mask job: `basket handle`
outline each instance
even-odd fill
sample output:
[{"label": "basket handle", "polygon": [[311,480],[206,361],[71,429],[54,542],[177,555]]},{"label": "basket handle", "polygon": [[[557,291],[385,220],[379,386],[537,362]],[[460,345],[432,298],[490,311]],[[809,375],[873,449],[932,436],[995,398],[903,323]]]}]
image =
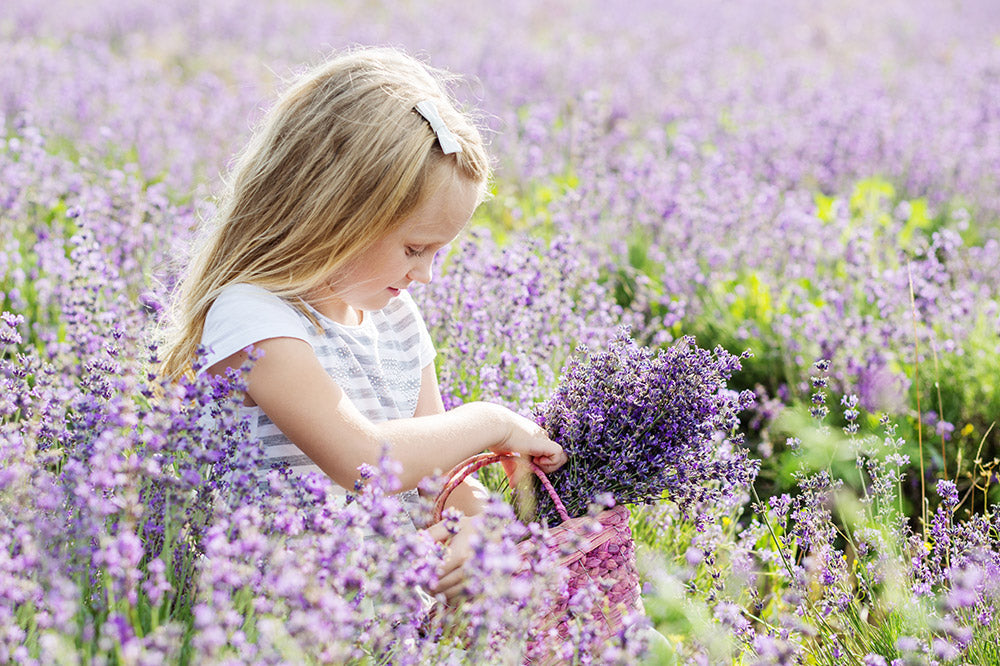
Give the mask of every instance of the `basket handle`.
[{"label": "basket handle", "polygon": [[[484,452],[471,457],[460,463],[446,474],[446,483],[437,497],[432,512],[432,524],[441,521],[445,503],[452,492],[470,475],[485,466],[507,459],[524,460],[521,456],[511,453],[502,453]],[[532,471],[537,476],[555,505],[556,510],[563,521],[571,519],[565,507],[548,478],[539,466],[529,460]]]}]

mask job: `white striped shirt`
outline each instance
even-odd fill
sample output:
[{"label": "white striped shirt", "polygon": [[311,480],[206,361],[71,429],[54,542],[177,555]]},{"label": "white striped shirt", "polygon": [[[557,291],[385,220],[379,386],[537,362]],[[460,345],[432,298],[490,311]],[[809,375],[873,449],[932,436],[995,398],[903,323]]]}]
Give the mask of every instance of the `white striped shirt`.
[{"label": "white striped shirt", "polygon": [[[435,351],[424,322],[409,294],[405,292],[394,298],[381,310],[364,313],[362,323],[356,326],[343,325],[326,317],[307,304],[307,308],[321,325],[317,328],[305,314],[284,300],[262,288],[245,284],[226,287],[208,311],[201,343],[208,349],[205,368],[255,343],[273,337],[291,337],[308,341],[322,365],[362,414],[374,422],[414,416],[421,383],[422,369],[434,359]],[[241,408],[250,418],[252,432],[265,446],[267,468],[285,462],[296,475],[322,471],[300,449],[287,438],[258,406]]]}]

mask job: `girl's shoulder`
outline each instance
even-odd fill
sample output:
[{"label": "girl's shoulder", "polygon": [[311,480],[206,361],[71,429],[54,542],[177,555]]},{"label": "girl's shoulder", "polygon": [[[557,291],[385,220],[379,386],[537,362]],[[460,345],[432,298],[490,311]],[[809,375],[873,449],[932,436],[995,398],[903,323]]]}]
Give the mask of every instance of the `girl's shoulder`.
[{"label": "girl's shoulder", "polygon": [[241,283],[226,286],[213,303],[208,313],[207,322],[215,320],[234,320],[257,322],[282,322],[302,324],[299,310],[287,301],[264,288],[254,285]]},{"label": "girl's shoulder", "polygon": [[282,298],[263,288],[247,284],[235,284],[226,287],[213,302],[206,316],[201,343],[210,349],[208,367],[215,361],[223,359],[233,353],[261,340],[276,337],[292,337],[310,341],[306,325],[297,309]]},{"label": "girl's shoulder", "polygon": [[239,303],[264,306],[281,307],[293,309],[291,305],[275,294],[260,286],[243,283],[227,285],[220,293],[213,304],[213,306],[220,304],[224,306],[234,303]]}]

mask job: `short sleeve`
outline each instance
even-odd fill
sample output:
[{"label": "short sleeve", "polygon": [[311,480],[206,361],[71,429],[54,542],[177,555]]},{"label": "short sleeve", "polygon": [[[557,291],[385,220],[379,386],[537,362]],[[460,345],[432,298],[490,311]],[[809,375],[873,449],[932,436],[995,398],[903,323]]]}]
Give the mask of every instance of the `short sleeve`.
[{"label": "short sleeve", "polygon": [[207,349],[205,368],[210,366],[253,344],[269,338],[290,337],[309,341],[307,329],[301,318],[293,306],[265,289],[253,285],[237,284],[225,288],[210,308],[206,318],[201,344]]}]

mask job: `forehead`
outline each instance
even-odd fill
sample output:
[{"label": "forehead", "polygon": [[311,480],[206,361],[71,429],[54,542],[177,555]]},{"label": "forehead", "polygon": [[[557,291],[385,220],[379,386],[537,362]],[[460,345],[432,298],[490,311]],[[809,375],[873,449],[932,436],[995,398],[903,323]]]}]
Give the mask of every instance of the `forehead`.
[{"label": "forehead", "polygon": [[481,185],[477,182],[452,172],[452,176],[441,179],[435,184],[422,201],[404,220],[398,229],[409,241],[427,244],[444,244],[450,242],[466,226],[479,202]]}]

